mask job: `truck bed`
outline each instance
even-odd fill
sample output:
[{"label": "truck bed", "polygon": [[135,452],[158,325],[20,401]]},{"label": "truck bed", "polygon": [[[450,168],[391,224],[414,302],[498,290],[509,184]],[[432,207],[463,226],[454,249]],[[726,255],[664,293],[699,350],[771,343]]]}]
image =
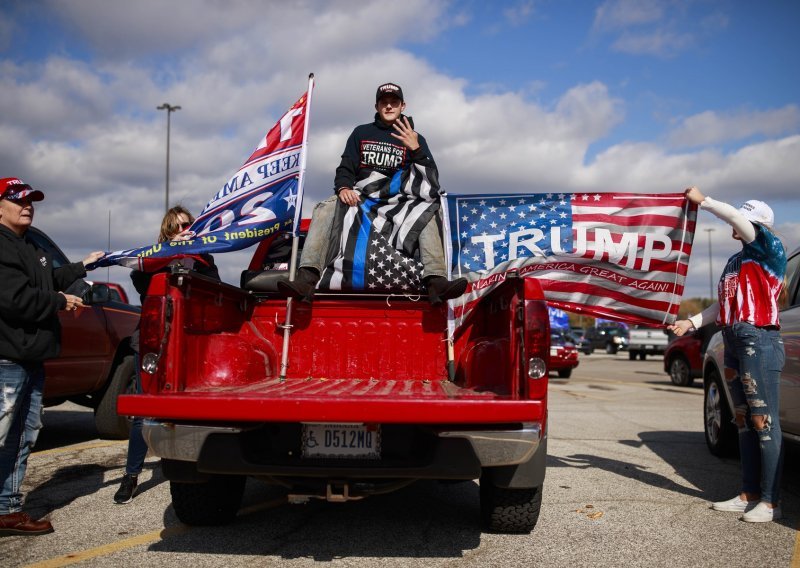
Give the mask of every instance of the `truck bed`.
[{"label": "truck bed", "polygon": [[[546,380],[537,382],[537,396],[530,396],[528,384],[519,380],[523,363],[514,337],[522,312],[515,307],[525,283],[509,284],[485,302],[454,342],[455,374],[451,381],[447,369],[447,308],[405,298],[362,298],[320,294],[313,304],[296,304],[293,316],[288,368],[282,381],[279,374],[286,306],[284,299],[254,298],[240,289],[195,278],[173,276],[160,282],[172,305],[172,323],[179,326],[169,336],[163,365],[155,377],[143,372],[144,395],[120,397],[119,413],[177,421],[201,420],[215,422],[289,421],[293,422],[472,423],[525,422],[544,419]],[[156,345],[163,332],[144,326],[142,335]],[[145,322],[157,321],[147,316]]]}]

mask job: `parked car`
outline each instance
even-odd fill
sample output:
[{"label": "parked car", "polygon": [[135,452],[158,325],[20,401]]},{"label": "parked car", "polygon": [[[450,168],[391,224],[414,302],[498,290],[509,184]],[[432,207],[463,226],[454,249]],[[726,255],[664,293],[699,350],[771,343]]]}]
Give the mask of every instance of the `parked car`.
[{"label": "parked car", "polygon": [[641,360],[645,360],[648,355],[663,355],[669,342],[669,335],[667,330],[662,327],[654,327],[642,325],[635,325],[629,331],[629,335],[628,352],[630,360],[634,360],[638,357]]},{"label": "parked car", "polygon": [[[800,247],[789,256],[786,279],[788,292],[786,302],[780,313],[781,332],[784,342],[786,357],[780,383],[780,421],[784,439],[800,442]],[[723,356],[724,348],[721,333],[717,333],[711,338],[705,355],[703,371],[704,387],[704,418],[706,442],[711,453],[718,456],[726,456],[735,453],[737,448],[737,427],[732,423],[733,407],[724,374]]]},{"label": "parked car", "polygon": [[627,350],[629,339],[628,331],[624,327],[613,325],[603,325],[594,327],[588,328],[585,335],[593,349],[602,349],[609,354],[615,354],[621,350]]},{"label": "parked car", "polygon": [[[62,332],[60,357],[45,362],[46,379],[43,396],[45,406],[54,406],[67,400],[94,409],[96,427],[101,438],[127,439],[130,425],[127,417],[117,415],[117,398],[121,393],[132,392],[135,384],[134,356],[130,346],[130,338],[139,321],[141,309],[113,299],[108,284],[79,280],[70,291],[82,296],[87,307],[74,311],[59,311]],[[55,268],[69,262],[64,254],[45,233],[36,228],[30,228],[27,234],[38,246],[51,254]]]},{"label": "parked car", "polygon": [[550,356],[548,368],[550,372],[556,371],[560,378],[570,378],[573,369],[579,365],[579,354],[573,338],[571,334],[568,330],[552,329],[551,334]]},{"label": "parked car", "polygon": [[589,340],[585,336],[585,332],[584,328],[577,326],[572,326],[569,331],[573,339],[573,343],[574,343],[579,352],[589,355],[593,353],[594,348]]},{"label": "parked car", "polygon": [[669,374],[672,383],[678,386],[691,386],[696,378],[702,377],[703,371],[703,358],[710,339],[718,330],[718,326],[705,326],[699,330],[681,337],[674,338],[668,345],[664,354],[664,371]]}]

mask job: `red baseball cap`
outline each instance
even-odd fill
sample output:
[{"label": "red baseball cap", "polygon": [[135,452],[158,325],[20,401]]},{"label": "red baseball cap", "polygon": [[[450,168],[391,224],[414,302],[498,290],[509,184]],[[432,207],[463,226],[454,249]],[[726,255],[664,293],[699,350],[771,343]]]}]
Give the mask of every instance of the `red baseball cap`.
[{"label": "red baseball cap", "polygon": [[0,179],[0,199],[19,200],[29,196],[31,201],[40,201],[44,199],[44,195],[42,191],[33,189],[30,185],[25,183],[18,178],[12,177]]}]

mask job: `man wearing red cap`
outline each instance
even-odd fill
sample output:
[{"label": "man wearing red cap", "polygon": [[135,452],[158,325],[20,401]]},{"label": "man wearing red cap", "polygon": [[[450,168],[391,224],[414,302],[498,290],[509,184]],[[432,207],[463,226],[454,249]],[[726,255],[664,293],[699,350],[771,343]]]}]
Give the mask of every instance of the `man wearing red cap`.
[{"label": "man wearing red cap", "polygon": [[[334,215],[337,200],[350,207],[356,207],[362,202],[362,194],[356,187],[356,183],[369,177],[372,172],[378,172],[389,177],[414,162],[436,171],[436,166],[424,137],[416,132],[411,117],[402,114],[406,107],[401,87],[393,83],[384,83],[376,89],[375,118],[373,122],[356,127],[348,139],[334,181],[335,196],[319,203],[314,209],[311,227],[306,238],[295,281],[280,281],[277,286],[284,294],[297,297],[307,302],[312,301],[315,288],[325,267],[329,241],[337,236],[331,235]],[[463,294],[468,284],[464,278],[448,281],[442,237],[435,216],[420,233],[419,240],[420,259],[423,265],[423,282],[427,290],[429,301],[435,305]]]},{"label": "man wearing red cap", "polygon": [[29,456],[41,428],[42,394],[44,379],[43,361],[57,356],[60,349],[60,326],[57,314],[59,310],[75,310],[84,305],[79,297],[59,292],[86,274],[85,265],[99,259],[103,252],[91,253],[83,262],[73,263],[54,269],[50,255],[39,248],[25,236],[34,216],[34,202],[43,200],[44,194],[17,178],[2,178],[0,182],[0,390],[2,394],[0,401],[0,536],[45,534],[54,531],[49,521],[36,521],[22,511],[23,498],[21,488]]}]

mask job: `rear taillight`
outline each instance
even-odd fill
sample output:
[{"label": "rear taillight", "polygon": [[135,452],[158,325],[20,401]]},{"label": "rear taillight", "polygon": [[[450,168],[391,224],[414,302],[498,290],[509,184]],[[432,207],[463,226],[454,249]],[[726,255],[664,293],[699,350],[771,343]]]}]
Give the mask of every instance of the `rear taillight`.
[{"label": "rear taillight", "polygon": [[525,351],[528,381],[528,396],[532,399],[540,399],[546,396],[548,380],[548,364],[550,353],[550,329],[549,316],[546,301],[538,300],[525,300]]},{"label": "rear taillight", "polygon": [[162,340],[165,335],[165,316],[167,300],[164,296],[147,296],[142,305],[140,324],[139,359],[141,379],[143,392],[148,392],[151,381],[160,373],[158,364],[162,353]]}]

